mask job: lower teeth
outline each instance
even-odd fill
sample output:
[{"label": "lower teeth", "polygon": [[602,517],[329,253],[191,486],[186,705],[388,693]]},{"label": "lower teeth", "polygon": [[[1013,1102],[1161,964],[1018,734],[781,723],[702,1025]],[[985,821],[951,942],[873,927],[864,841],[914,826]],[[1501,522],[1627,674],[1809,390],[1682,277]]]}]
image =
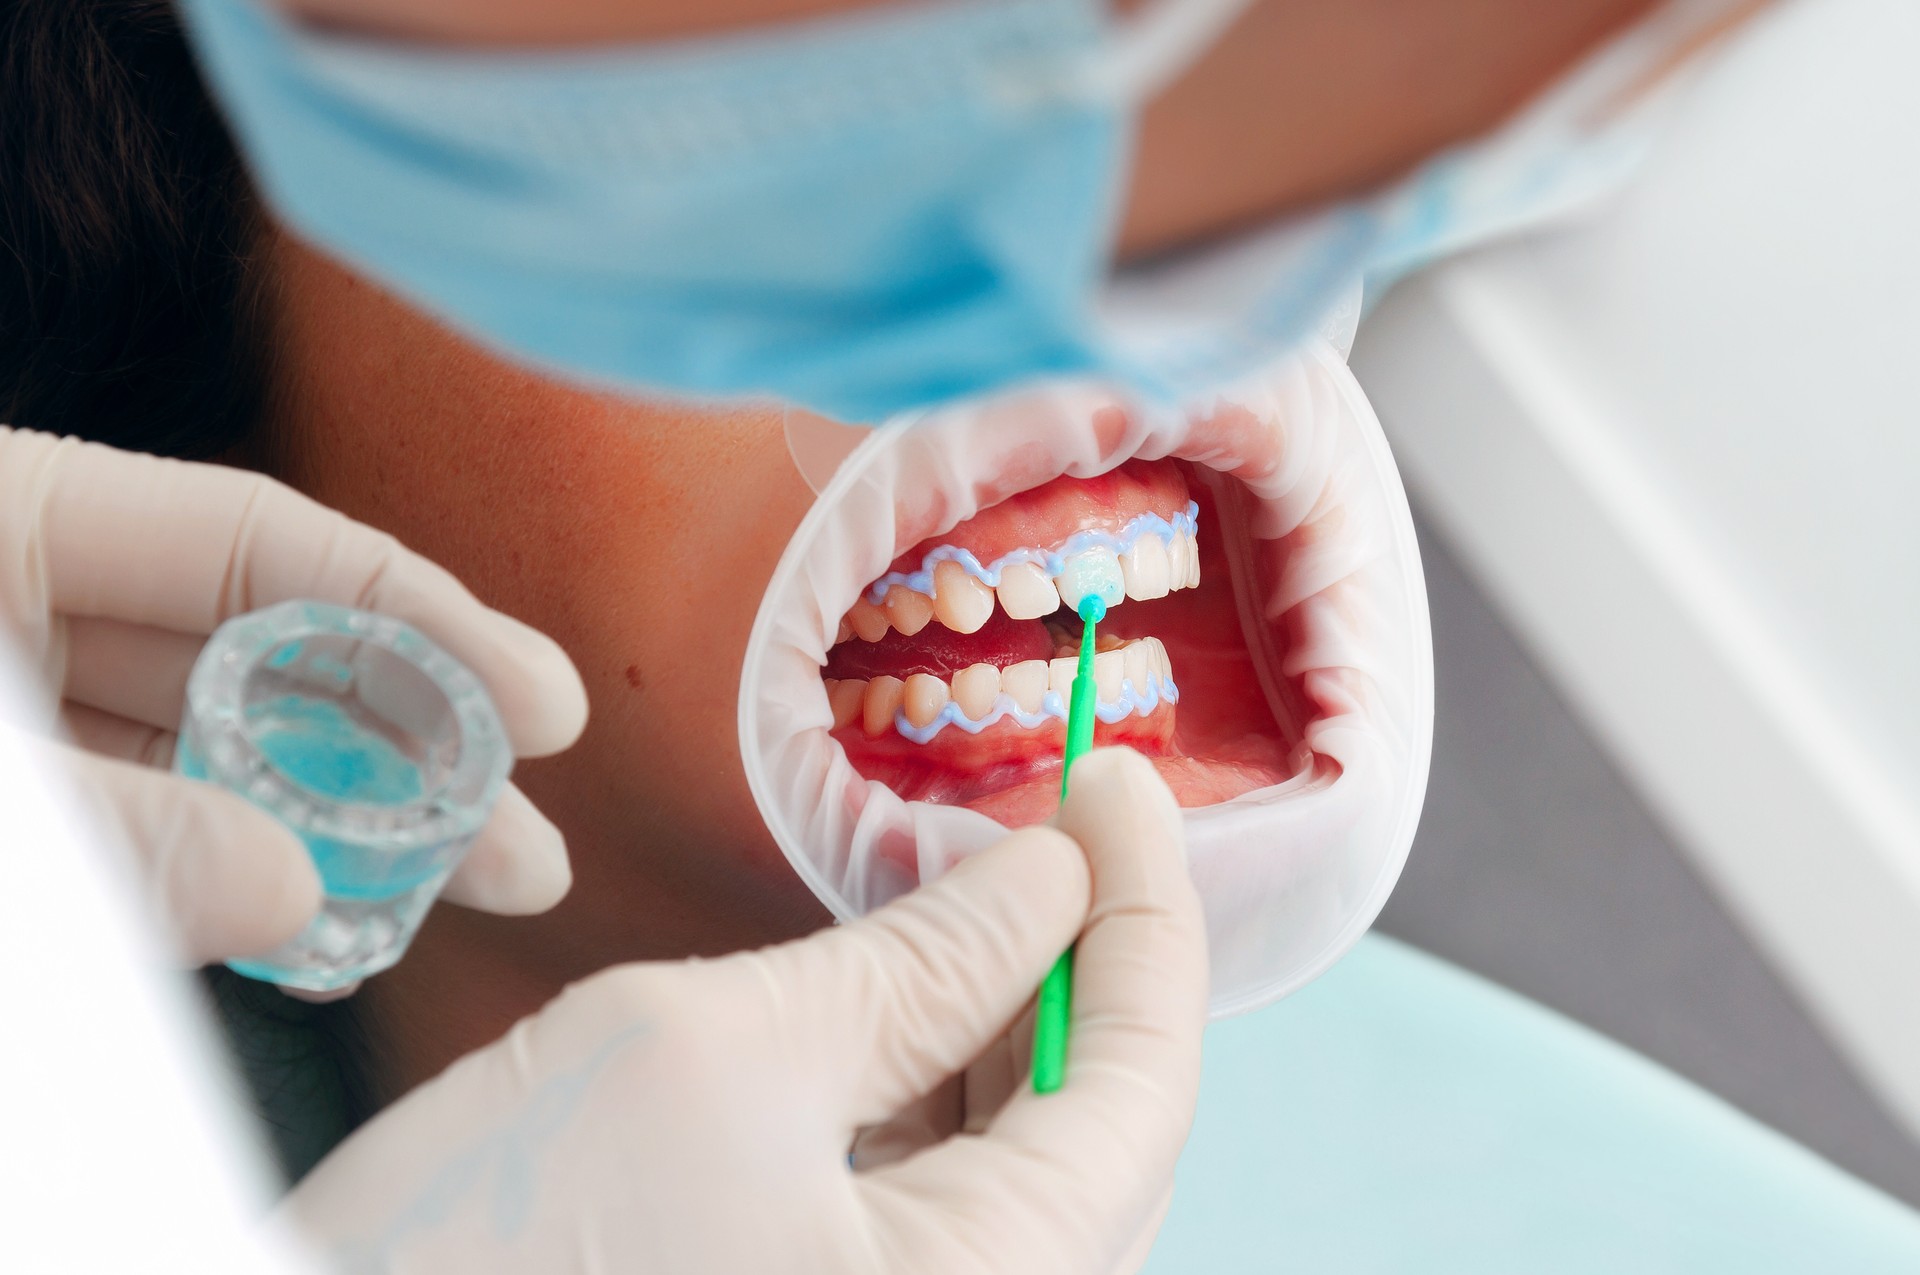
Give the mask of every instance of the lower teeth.
[{"label": "lower teeth", "polygon": [[[904,710],[895,711],[894,730],[914,743],[927,744],[950,724],[972,735],[1005,718],[1011,718],[1024,728],[1033,729],[1055,720],[1065,723],[1068,716],[1068,708],[1060,693],[1050,689],[1045,695],[1039,713],[1026,713],[1009,695],[1000,695],[986,716],[978,720],[970,719],[951,700],[926,726],[916,726],[907,719]],[[1101,700],[1096,705],[1095,714],[1098,720],[1111,724],[1133,715],[1148,716],[1163,703],[1178,703],[1179,692],[1172,680],[1155,674],[1149,678],[1144,691],[1135,687],[1131,680],[1123,681],[1119,698],[1113,701]]]},{"label": "lower teeth", "polygon": [[[836,730],[859,720],[870,738],[891,729],[910,741],[924,745],[951,725],[973,735],[1008,717],[1026,730],[1067,719],[1072,684],[1077,676],[1077,659],[1065,654],[1044,663],[1033,661],[1001,670],[981,663],[953,675],[952,683],[924,673],[905,680],[883,675],[869,681],[824,679]],[[1133,716],[1149,716],[1164,703],[1178,703],[1179,695],[1164,646],[1155,638],[1127,640],[1102,638],[1095,675],[1099,682],[1095,710],[1098,720],[1112,724]],[[1012,681],[1017,673],[1022,684],[1016,697]],[[1045,675],[1044,691],[1037,679]]]}]

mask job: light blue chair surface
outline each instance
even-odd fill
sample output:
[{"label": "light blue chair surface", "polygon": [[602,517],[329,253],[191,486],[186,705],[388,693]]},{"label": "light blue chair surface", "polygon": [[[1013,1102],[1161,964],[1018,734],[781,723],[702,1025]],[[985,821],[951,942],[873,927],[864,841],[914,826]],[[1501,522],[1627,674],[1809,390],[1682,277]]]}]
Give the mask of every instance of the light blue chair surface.
[{"label": "light blue chair surface", "polygon": [[1324,978],[1277,1006],[1211,1029],[1196,1127],[1179,1169],[1174,1204],[1146,1269],[1156,1275],[1237,1275],[1242,1272],[1298,1272],[1304,1275],[1619,1275],[1811,1275],[1920,1275],[1920,1215],[1648,1060],[1542,1007],[1393,940],[1374,934]]}]

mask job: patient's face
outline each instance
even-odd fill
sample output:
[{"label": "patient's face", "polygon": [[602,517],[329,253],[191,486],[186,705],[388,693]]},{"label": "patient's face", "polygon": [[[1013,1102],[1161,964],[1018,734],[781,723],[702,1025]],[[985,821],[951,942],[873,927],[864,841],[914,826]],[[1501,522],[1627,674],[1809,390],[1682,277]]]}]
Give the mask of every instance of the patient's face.
[{"label": "patient's face", "polygon": [[[278,392],[266,466],[329,505],[390,532],[458,574],[482,599],[551,633],[571,654],[587,683],[593,716],[581,743],[561,757],[520,764],[515,779],[567,835],[577,884],[553,914],[517,921],[436,908],[407,960],[362,993],[387,1050],[390,1093],[484,1043],[571,981],[615,961],[725,951],[791,936],[825,923],[826,915],[776,849],[748,792],[734,732],[741,660],[768,578],[813,497],[790,463],[778,410],[700,410],[594,395],[516,366],[468,342],[282,236],[268,252]],[[1083,530],[1125,541],[1140,521],[1177,519],[1195,502],[1200,538],[1148,543],[1124,560],[1127,604],[1102,624],[1101,687],[1126,687],[1126,712],[1099,729],[1152,755],[1184,804],[1202,805],[1289,780],[1311,705],[1280,663],[1290,640],[1281,632],[1252,656],[1239,627],[1223,517],[1193,463],[1134,459],[1091,482],[997,479],[987,507],[934,542],[897,541],[899,588],[878,580],[828,643],[821,708],[832,707],[832,741],[860,773],[914,799],[967,805],[1011,825],[1043,817],[1057,793],[1061,724],[1051,714],[1076,631],[1033,556]],[[1261,4],[1144,119],[1119,241],[1125,254],[1161,250],[1373,181],[1439,145],[1477,132],[1646,0],[1587,0],[1509,22],[1524,0],[1418,8],[1383,24],[1369,6]],[[1028,555],[1011,592],[998,569],[974,579],[926,554],[951,550],[985,561]],[[1264,680],[1292,718],[1245,691]],[[1179,696],[1133,695],[1172,681]]]},{"label": "patient's face", "polygon": [[[515,779],[567,836],[576,886],[555,912],[526,920],[436,908],[407,959],[363,993],[387,1046],[410,1054],[394,1071],[401,1086],[488,1040],[571,981],[617,961],[727,951],[794,936],[827,919],[772,840],[746,784],[736,733],[740,672],[749,633],[777,561],[814,497],[791,462],[778,409],[695,410],[593,394],[516,366],[470,343],[288,238],[277,236],[268,252],[276,398],[264,465],[333,508],[386,531],[452,570],[485,601],[550,633],[569,651],[587,684],[593,714],[581,743],[560,757],[520,764]],[[1128,429],[1118,406],[1035,421],[1033,430],[1098,440],[1105,472],[1079,479],[1042,464],[1038,433],[992,443],[968,435],[980,462],[971,516],[898,505],[892,542],[875,548],[888,567],[825,622],[820,684],[800,686],[853,770],[911,800],[969,807],[1012,827],[1045,818],[1054,808],[1079,623],[1070,604],[1090,588],[1109,599],[1096,668],[1096,743],[1126,742],[1149,754],[1184,805],[1206,805],[1289,780],[1299,766],[1307,695],[1281,667],[1286,620],[1255,654],[1246,641],[1235,581],[1256,559],[1229,554],[1226,530],[1244,537],[1252,503],[1222,499],[1201,462],[1113,451]],[[1278,434],[1228,413],[1193,428],[1212,432],[1186,456],[1240,457],[1235,466],[1275,466]],[[901,881],[918,879],[914,845],[880,846]],[[1281,684],[1293,708],[1277,717],[1251,686]]]}]

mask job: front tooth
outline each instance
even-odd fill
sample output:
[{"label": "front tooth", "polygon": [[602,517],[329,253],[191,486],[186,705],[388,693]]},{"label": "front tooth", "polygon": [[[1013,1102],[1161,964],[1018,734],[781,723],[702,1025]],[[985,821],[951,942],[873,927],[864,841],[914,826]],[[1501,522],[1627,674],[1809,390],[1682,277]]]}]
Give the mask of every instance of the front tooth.
[{"label": "front tooth", "polygon": [[1059,608],[1061,600],[1053,581],[1039,565],[1021,561],[1003,567],[997,593],[1001,608],[1011,619],[1024,620],[1040,618],[1050,615]]},{"label": "front tooth", "polygon": [[1121,698],[1125,669],[1125,657],[1122,651],[1108,651],[1097,655],[1095,659],[1096,698],[1103,703],[1115,703]]},{"label": "front tooth", "polygon": [[1191,542],[1186,532],[1177,530],[1167,546],[1170,563],[1170,588],[1176,590],[1186,587],[1187,567],[1187,552]]},{"label": "front tooth", "polygon": [[1048,662],[1048,689],[1059,696],[1063,707],[1070,707],[1072,687],[1077,677],[1077,658],[1054,658]]},{"label": "front tooth", "polygon": [[991,616],[994,606],[994,592],[953,560],[944,560],[935,565],[933,576],[935,591],[933,612],[943,625],[956,632],[970,634],[979,630]]},{"label": "front tooth", "polygon": [[1002,678],[999,668],[987,663],[976,663],[954,675],[951,687],[952,699],[969,721],[980,722],[990,715],[1002,689]]},{"label": "front tooth", "polygon": [[896,711],[901,707],[904,683],[899,679],[888,675],[880,675],[868,683],[863,707],[863,727],[867,736],[878,736],[893,728]]},{"label": "front tooth", "polygon": [[1121,560],[1127,598],[1135,600],[1149,600],[1164,597],[1170,591],[1172,575],[1167,545],[1159,536],[1150,532],[1143,532]]},{"label": "front tooth", "polygon": [[1188,587],[1197,587],[1201,581],[1201,577],[1197,538],[1189,538],[1187,543],[1186,566],[1186,583]]},{"label": "front tooth", "polygon": [[938,717],[950,699],[950,692],[947,683],[934,675],[921,673],[910,676],[904,684],[903,707],[907,722],[918,728],[926,728]]},{"label": "front tooth", "polygon": [[1049,681],[1049,666],[1047,661],[1031,660],[1014,664],[1001,673],[1001,689],[1010,696],[1022,711],[1031,714],[1040,712]]},{"label": "front tooth", "polygon": [[890,623],[886,612],[863,597],[848,613],[847,621],[862,640],[870,643],[880,640],[889,629]]},{"label": "front tooth", "polygon": [[868,685],[865,680],[852,679],[840,681],[828,679],[826,684],[828,697],[832,713],[833,729],[840,729],[850,724],[861,712]]},{"label": "front tooth", "polygon": [[894,628],[905,636],[913,636],[923,629],[934,615],[933,600],[917,591],[896,584],[889,589],[886,601],[886,612]]},{"label": "front tooth", "polygon": [[1145,696],[1149,688],[1153,667],[1153,657],[1151,648],[1146,641],[1136,641],[1127,646],[1122,653],[1125,678],[1132,686],[1137,696]]},{"label": "front tooth", "polygon": [[1058,578],[1058,591],[1063,602],[1077,612],[1087,596],[1099,596],[1110,608],[1125,598],[1124,586],[1119,560],[1110,548],[1096,547],[1075,555],[1067,560]]},{"label": "front tooth", "polygon": [[1171,671],[1170,658],[1162,642],[1157,638],[1149,638],[1154,670],[1163,683],[1171,681]]},{"label": "front tooth", "polygon": [[844,617],[838,627],[835,639],[835,645],[846,642],[854,634],[851,626]]}]

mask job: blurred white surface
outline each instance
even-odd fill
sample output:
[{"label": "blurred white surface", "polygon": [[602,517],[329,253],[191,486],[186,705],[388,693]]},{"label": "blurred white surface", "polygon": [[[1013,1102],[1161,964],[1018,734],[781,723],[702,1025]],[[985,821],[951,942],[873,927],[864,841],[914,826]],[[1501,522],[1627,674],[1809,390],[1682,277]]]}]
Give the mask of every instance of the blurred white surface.
[{"label": "blurred white surface", "polygon": [[88,1275],[137,1271],[261,1275],[305,1269],[256,1220],[268,1205],[264,1164],[215,1078],[224,1073],[196,1006],[172,978],[112,870],[109,850],[84,843],[50,776],[39,771],[29,740],[5,723],[17,693],[4,633],[0,635],[0,855],[9,875],[0,896],[0,1043],[0,1270],[13,1275]]},{"label": "blurred white surface", "polygon": [[1716,55],[1642,178],[1621,198],[1575,226],[1461,259],[1401,286],[1362,327],[1354,360],[1413,486],[1652,803],[1868,1081],[1913,1130],[1920,1130],[1920,1019],[1910,1008],[1920,949],[1920,499],[1920,74],[1920,7],[1909,0],[1802,0],[1765,14]]}]

